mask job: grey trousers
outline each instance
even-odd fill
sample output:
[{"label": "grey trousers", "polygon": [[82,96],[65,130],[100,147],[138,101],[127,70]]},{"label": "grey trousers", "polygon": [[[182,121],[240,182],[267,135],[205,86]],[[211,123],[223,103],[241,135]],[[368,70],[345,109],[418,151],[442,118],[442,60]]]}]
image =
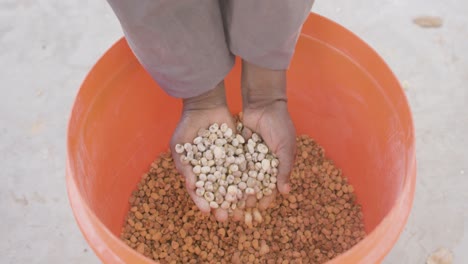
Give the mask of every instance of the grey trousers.
[{"label": "grey trousers", "polygon": [[234,65],[234,54],[255,65],[275,70],[284,70],[288,68],[303,22],[307,18],[314,0],[147,0],[108,0],[121,24],[130,47],[142,65],[168,94],[175,97],[187,98],[199,95],[212,89],[226,76]]}]

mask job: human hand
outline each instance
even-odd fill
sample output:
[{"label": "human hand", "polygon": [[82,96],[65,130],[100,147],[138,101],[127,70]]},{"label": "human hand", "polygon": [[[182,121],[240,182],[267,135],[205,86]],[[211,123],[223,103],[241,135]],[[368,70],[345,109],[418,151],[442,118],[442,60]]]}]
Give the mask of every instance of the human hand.
[{"label": "human hand", "polygon": [[[265,69],[248,63],[244,61],[242,75],[242,88],[244,108],[242,121],[245,127],[258,133],[263,139],[271,151],[276,155],[279,160],[278,174],[277,179],[277,190],[282,194],[288,194],[290,190],[289,178],[294,162],[296,147],[296,134],[294,126],[287,108],[286,87],[286,72]],[[275,191],[274,194],[263,198],[256,205],[256,201],[255,197],[249,197],[247,204],[248,207],[257,207],[261,210],[265,210],[275,198]]]},{"label": "human hand", "polygon": [[[234,130],[234,123],[233,118],[226,104],[224,90],[224,84],[220,83],[214,90],[197,97],[184,100],[184,106],[182,115],[178,125],[172,137],[170,144],[175,165],[179,172],[185,177],[186,183],[186,188],[189,195],[200,210],[205,213],[210,213],[211,209],[208,202],[202,197],[196,195],[195,191],[196,187],[195,184],[197,179],[190,164],[184,164],[180,158],[181,156],[174,151],[175,145],[178,144],[191,143],[201,128],[208,128],[211,124],[216,123],[220,124],[225,123]],[[219,208],[214,210],[215,216],[218,221],[225,221],[229,218],[227,210]]]}]

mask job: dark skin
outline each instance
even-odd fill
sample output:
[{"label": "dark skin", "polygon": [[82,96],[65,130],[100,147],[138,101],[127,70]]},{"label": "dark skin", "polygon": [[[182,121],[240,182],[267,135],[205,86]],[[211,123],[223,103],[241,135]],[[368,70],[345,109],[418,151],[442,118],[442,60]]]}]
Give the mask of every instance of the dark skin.
[{"label": "dark skin", "polygon": [[[243,103],[243,121],[247,138],[252,130],[261,135],[271,151],[277,155],[279,161],[277,189],[282,195],[290,192],[289,177],[294,162],[295,152],[295,129],[287,108],[286,85],[286,71],[272,70],[264,68],[242,61],[242,78],[241,83]],[[171,150],[178,143],[191,142],[200,128],[206,128],[213,123],[226,123],[235,131],[234,120],[227,106],[224,85],[224,80],[212,90],[202,95],[183,100],[183,114],[171,140]],[[186,179],[186,187],[189,194],[201,212],[210,213],[211,209],[207,201],[195,194],[195,186],[196,178],[190,165],[183,165],[180,161],[177,153],[173,152],[176,167]],[[259,201],[253,196],[248,196],[246,207],[257,207],[261,210],[265,210],[275,198],[276,190],[272,195],[264,197]],[[213,211],[218,221],[226,221],[228,217],[227,210],[217,209]],[[236,210],[233,216],[234,220],[239,220],[243,218],[243,210]]]}]

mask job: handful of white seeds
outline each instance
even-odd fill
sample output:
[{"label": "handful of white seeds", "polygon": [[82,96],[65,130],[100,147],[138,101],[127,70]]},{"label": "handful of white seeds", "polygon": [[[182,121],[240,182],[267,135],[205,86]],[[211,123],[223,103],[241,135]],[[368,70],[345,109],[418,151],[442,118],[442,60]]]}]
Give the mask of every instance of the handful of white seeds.
[{"label": "handful of white seeds", "polygon": [[209,203],[211,208],[222,208],[231,213],[235,208],[244,209],[246,200],[249,195],[255,195],[257,199],[270,195],[276,186],[279,161],[271,152],[258,134],[253,133],[250,139],[246,140],[241,134],[243,127],[242,123],[237,124],[236,133],[224,123],[220,125],[214,122],[208,129],[201,129],[192,143],[178,144],[174,147],[177,154],[181,154],[180,159],[183,164],[191,164],[197,178],[196,187],[196,194],[204,198]]}]

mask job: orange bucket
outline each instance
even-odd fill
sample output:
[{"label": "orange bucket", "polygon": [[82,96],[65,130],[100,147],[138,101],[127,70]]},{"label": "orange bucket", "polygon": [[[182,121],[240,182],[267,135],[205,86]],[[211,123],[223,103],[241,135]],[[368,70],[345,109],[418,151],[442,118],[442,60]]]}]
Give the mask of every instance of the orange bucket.
[{"label": "orange bucket", "polygon": [[[416,171],[414,131],[411,113],[403,91],[395,77],[381,58],[360,39],[344,28],[320,16],[311,14],[304,25],[288,75],[288,91],[290,111],[298,133],[311,135],[326,149],[328,157],[334,160],[355,187],[358,201],[363,207],[365,226],[369,235],[355,246],[329,263],[379,263],[394,245],[407,220],[414,196]],[[122,38],[95,65],[84,82],[75,101],[68,129],[67,185],[70,202],[77,221],[88,242],[102,261],[106,263],[153,263],[123,243],[119,237],[129,205],[128,198],[142,175],[159,153],[168,149],[168,142],[181,113],[181,102],[165,94],[145,71],[133,55],[126,42]],[[241,111],[240,82],[240,67],[238,62],[226,80],[229,105],[234,113]]]}]

